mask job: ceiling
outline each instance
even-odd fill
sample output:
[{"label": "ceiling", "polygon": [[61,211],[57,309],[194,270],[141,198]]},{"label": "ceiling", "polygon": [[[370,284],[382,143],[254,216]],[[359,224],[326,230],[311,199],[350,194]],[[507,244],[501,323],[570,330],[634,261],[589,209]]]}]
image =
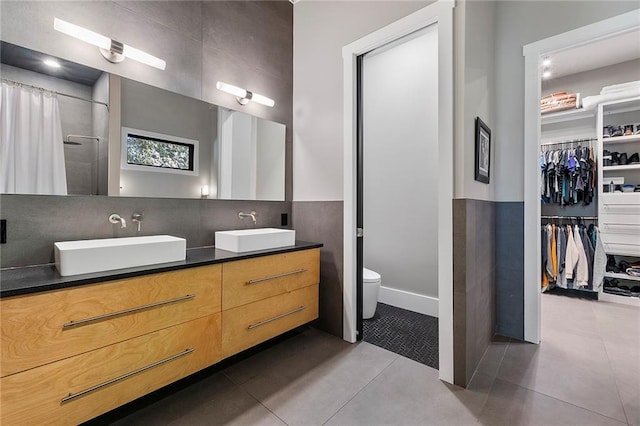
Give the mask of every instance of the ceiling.
[{"label": "ceiling", "polygon": [[0,44],[0,61],[1,63],[28,70],[75,82],[92,87],[103,72],[72,62],[57,58],[53,58],[61,65],[60,68],[52,68],[42,63],[46,59],[51,59],[51,56],[32,50],[2,41]]},{"label": "ceiling", "polygon": [[557,78],[604,67],[640,58],[640,30],[635,30],[567,50],[556,53],[548,56],[551,61],[550,69],[552,73],[552,78]]}]

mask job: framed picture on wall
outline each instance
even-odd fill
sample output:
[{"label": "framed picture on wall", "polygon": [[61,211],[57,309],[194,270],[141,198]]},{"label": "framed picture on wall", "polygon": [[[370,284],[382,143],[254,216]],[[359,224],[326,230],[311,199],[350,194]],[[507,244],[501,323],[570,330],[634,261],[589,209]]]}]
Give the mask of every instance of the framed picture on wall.
[{"label": "framed picture on wall", "polygon": [[475,136],[475,180],[488,184],[490,180],[490,164],[491,142],[491,131],[487,125],[478,117],[476,117],[475,126],[476,133]]}]

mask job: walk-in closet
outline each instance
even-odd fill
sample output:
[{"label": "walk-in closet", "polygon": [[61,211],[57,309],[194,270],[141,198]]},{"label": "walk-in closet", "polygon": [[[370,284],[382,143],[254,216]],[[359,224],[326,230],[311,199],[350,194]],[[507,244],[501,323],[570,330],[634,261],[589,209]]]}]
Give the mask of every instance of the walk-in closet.
[{"label": "walk-in closet", "polygon": [[[540,283],[542,293],[564,297],[579,297],[640,307],[640,142],[640,62],[638,49],[630,35],[609,38],[609,43],[617,48],[616,55],[609,54],[601,45],[583,46],[542,58],[541,138],[540,143],[540,210],[541,260]],[[593,59],[596,46],[598,50],[597,61]]]}]

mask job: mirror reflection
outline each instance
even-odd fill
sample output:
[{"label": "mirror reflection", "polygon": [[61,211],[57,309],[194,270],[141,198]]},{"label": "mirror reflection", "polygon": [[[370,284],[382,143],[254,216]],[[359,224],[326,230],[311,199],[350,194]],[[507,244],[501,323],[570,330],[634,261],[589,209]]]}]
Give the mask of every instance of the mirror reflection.
[{"label": "mirror reflection", "polygon": [[0,72],[2,76],[2,121],[0,171],[0,192],[22,194],[97,195],[149,197],[284,200],[285,152],[285,126],[107,73],[7,43],[2,41]]}]

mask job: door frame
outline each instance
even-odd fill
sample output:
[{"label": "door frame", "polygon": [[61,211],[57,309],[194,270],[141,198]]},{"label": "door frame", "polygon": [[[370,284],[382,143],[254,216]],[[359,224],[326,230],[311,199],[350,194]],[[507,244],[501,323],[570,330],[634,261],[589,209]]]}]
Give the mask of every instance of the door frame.
[{"label": "door frame", "polygon": [[524,157],[524,317],[524,339],[529,342],[540,343],[541,337],[541,297],[540,274],[541,269],[540,236],[539,227],[541,211],[539,192],[541,181],[537,159],[539,155],[539,143],[541,135],[540,103],[541,95],[541,61],[544,56],[548,55],[640,28],[640,10],[636,10],[525,45],[522,50],[525,60]]},{"label": "door frame", "polygon": [[439,185],[438,204],[438,248],[439,348],[439,378],[453,384],[453,247],[452,243],[453,227],[452,211],[453,189],[453,101],[454,97],[453,86],[453,11],[456,0],[440,0],[348,45],[343,48],[344,116],[344,224],[343,339],[354,343],[357,339],[357,293],[356,240],[357,154],[356,150],[357,134],[357,57],[428,26],[438,23],[438,60],[439,168],[439,175],[445,184]]}]

